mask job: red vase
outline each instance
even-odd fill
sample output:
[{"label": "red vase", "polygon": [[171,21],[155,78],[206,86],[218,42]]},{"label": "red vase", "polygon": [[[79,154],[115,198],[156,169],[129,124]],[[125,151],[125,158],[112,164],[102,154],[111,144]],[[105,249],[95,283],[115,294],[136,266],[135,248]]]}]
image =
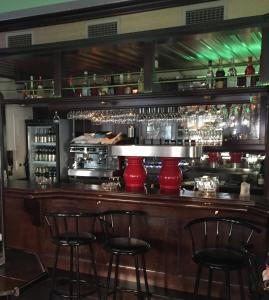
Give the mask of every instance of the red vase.
[{"label": "red vase", "polygon": [[208,160],[210,163],[213,162],[217,162],[219,159],[219,153],[217,152],[209,152],[208,155]]},{"label": "red vase", "polygon": [[143,165],[143,158],[141,157],[127,157],[128,161],[127,167],[125,169],[123,177],[124,177],[125,186],[128,188],[139,188],[144,187],[144,184],[146,180],[146,173],[145,169]]},{"label": "red vase", "polygon": [[231,159],[230,158],[231,163],[235,163],[239,164],[241,161],[242,153],[240,152],[229,152],[230,157]]},{"label": "red vase", "polygon": [[182,179],[182,174],[180,169],[178,165],[180,159],[176,158],[164,158],[162,161],[162,167],[160,171],[159,178],[160,189],[163,190],[179,190],[181,185]]}]

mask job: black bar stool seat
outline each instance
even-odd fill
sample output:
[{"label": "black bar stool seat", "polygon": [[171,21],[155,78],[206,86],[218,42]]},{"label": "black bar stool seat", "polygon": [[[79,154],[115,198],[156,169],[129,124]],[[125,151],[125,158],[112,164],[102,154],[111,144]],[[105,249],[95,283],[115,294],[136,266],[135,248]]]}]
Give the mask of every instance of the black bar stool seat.
[{"label": "black bar stool seat", "polygon": [[193,261],[198,264],[209,268],[221,270],[225,270],[229,271],[242,269],[248,266],[248,256],[243,252],[235,249],[217,248],[209,248],[203,250],[197,251],[193,256]]},{"label": "black bar stool seat", "polygon": [[137,255],[145,253],[149,250],[150,250],[150,246],[149,243],[148,243],[143,240],[134,238],[122,237],[114,237],[116,238],[111,238],[107,240],[104,244],[104,248],[109,252],[116,254],[127,255]]},{"label": "black bar stool seat", "polygon": [[77,246],[88,245],[96,240],[96,238],[93,234],[85,232],[80,233],[70,232],[66,232],[66,233],[58,235],[58,236],[52,238],[52,242],[56,245],[67,246]]},{"label": "black bar stool seat", "polygon": [[[52,284],[50,294],[50,300],[56,295],[66,298],[73,299],[80,299],[88,296],[96,291],[98,295],[98,299],[101,300],[101,295],[99,287],[99,282],[96,269],[94,252],[92,246],[96,239],[95,235],[90,232],[94,232],[94,228],[97,215],[95,214],[84,212],[51,212],[46,215],[45,218],[50,230],[52,243],[56,246],[55,258],[52,276]],[[61,248],[68,248],[70,252],[69,259],[69,275],[58,276],[57,268],[60,251]],[[91,262],[91,267],[87,275],[87,279],[82,279],[80,272],[80,248],[82,247],[87,248]],[[94,292],[91,287],[90,277],[91,269],[93,270],[93,279],[95,286]]]},{"label": "black bar stool seat", "polygon": [[142,271],[145,285],[145,294],[148,300],[151,297],[149,290],[145,260],[145,254],[151,249],[150,244],[140,238],[134,237],[135,227],[135,220],[142,219],[138,217],[145,218],[146,214],[140,211],[131,211],[111,210],[100,214],[100,221],[102,225],[105,239],[104,238],[103,245],[104,249],[110,254],[106,287],[105,299],[107,299],[110,293],[110,285],[113,262],[115,260],[115,271],[113,292],[113,300],[117,300],[117,292],[120,290],[118,281],[118,277],[120,261],[120,256],[133,256],[136,276],[137,293],[138,299],[144,299],[144,293],[142,292],[140,280],[140,271]]}]

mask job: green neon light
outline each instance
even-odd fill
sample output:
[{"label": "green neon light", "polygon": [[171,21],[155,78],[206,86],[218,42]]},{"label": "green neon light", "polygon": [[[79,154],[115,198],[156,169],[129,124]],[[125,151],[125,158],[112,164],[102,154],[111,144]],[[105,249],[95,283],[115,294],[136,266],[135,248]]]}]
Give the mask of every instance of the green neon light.
[{"label": "green neon light", "polygon": [[199,51],[196,55],[196,59],[202,61],[206,61],[211,60],[216,63],[220,57],[221,58],[227,61],[230,61],[232,57],[246,58],[249,56],[253,56],[259,59],[261,51],[261,40],[262,36],[261,32],[253,32],[247,37],[249,41],[242,41],[239,36],[233,34],[225,37],[225,43],[222,39],[210,40],[210,46],[205,42],[201,40],[200,42],[202,46]]}]

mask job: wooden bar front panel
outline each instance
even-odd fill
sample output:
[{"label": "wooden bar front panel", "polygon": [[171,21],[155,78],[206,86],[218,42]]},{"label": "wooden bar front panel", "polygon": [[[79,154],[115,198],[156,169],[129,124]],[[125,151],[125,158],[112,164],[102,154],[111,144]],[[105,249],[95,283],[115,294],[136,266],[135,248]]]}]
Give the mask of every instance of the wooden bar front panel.
[{"label": "wooden bar front panel", "polygon": [[[192,291],[196,272],[196,265],[192,262],[190,238],[184,227],[188,221],[197,218],[216,215],[241,217],[247,219],[264,228],[268,225],[267,211],[264,207],[239,205],[232,205],[219,201],[219,205],[201,200],[195,203],[183,201],[180,197],[177,201],[170,201],[159,196],[155,199],[145,196],[135,197],[123,195],[111,195],[107,193],[92,193],[80,191],[60,191],[32,193],[21,193],[20,197],[13,191],[9,190],[6,194],[6,215],[7,245],[19,248],[36,250],[47,267],[52,267],[54,251],[54,247],[50,241],[49,233],[44,223],[44,216],[46,212],[53,211],[77,210],[79,209],[94,212],[100,212],[111,209],[136,210],[144,210],[148,215],[145,223],[139,225],[138,234],[152,245],[152,249],[146,256],[147,269],[149,270],[149,281],[151,285],[155,286],[183,291]],[[95,245],[99,275],[106,277],[108,257],[100,244]],[[121,279],[134,281],[133,259],[124,258],[121,262]],[[260,255],[264,255],[267,249],[268,233],[264,230],[255,241],[255,247]],[[223,288],[223,281],[222,274],[217,274],[214,289],[215,295],[221,295]],[[64,251],[61,256],[60,264],[61,268],[68,269],[69,265],[68,253]],[[205,293],[207,285],[207,272],[204,272],[201,287],[201,292]],[[82,253],[85,259],[81,263],[81,270],[87,273],[88,267],[86,253]],[[237,285],[237,276],[232,276],[233,283]],[[101,228],[96,228],[98,233]],[[21,224],[19,229],[17,224]]]}]

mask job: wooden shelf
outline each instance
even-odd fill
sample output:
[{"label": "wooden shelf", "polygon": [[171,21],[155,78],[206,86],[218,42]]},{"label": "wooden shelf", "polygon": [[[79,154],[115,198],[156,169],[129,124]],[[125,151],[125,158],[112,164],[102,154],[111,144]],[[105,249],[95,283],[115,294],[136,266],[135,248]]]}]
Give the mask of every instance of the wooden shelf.
[{"label": "wooden shelf", "polygon": [[269,87],[258,87],[242,88],[238,88],[210,89],[195,89],[176,92],[150,93],[126,95],[100,96],[78,97],[62,97],[48,98],[26,99],[2,99],[1,104],[19,104],[37,106],[43,105],[65,107],[88,108],[103,108],[105,109],[109,107],[130,107],[161,106],[192,105],[227,104],[231,104],[250,103],[250,97],[257,96],[262,97],[268,95]]}]

